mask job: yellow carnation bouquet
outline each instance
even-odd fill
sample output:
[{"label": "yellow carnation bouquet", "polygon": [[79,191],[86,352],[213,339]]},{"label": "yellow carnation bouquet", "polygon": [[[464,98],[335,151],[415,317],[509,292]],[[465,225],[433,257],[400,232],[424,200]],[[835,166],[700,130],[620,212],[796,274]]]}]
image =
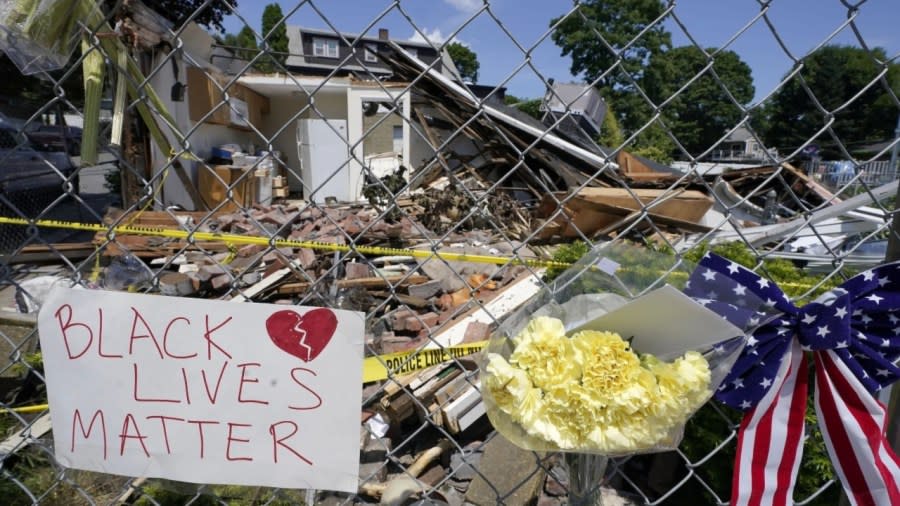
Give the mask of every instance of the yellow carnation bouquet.
[{"label": "yellow carnation bouquet", "polygon": [[562,450],[594,451],[609,454],[627,453],[673,444],[673,428],[679,428],[712,394],[710,387],[711,374],[709,364],[702,354],[690,350],[672,362],[662,361],[648,354],[638,356],[624,339],[614,332],[583,330],[567,336],[563,322],[556,318],[542,316],[534,318],[513,340],[517,346],[508,359],[497,353],[489,353],[484,385],[493,398],[497,408],[519,424],[527,435],[549,443]]},{"label": "yellow carnation bouquet", "polygon": [[685,422],[712,396],[747,342],[744,332],[680,291],[693,267],[678,258],[620,244],[607,244],[591,252],[508,317],[492,336],[481,362],[482,393],[490,420],[498,432],[518,446],[535,451],[563,451],[570,468],[570,503],[589,503],[597,498],[584,491],[598,489],[608,457],[670,450],[679,446]]}]

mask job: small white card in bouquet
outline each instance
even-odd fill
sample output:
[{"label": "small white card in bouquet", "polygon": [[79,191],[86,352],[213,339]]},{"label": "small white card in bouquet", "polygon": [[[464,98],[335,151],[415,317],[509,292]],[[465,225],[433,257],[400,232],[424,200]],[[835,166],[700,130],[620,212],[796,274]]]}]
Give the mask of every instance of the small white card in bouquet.
[{"label": "small white card in bouquet", "polygon": [[624,339],[629,340],[636,351],[662,357],[683,353],[686,350],[697,350],[709,347],[728,338],[743,336],[742,331],[719,315],[700,304],[670,285],[665,285],[631,301],[622,306],[573,330],[592,330],[617,332]]}]

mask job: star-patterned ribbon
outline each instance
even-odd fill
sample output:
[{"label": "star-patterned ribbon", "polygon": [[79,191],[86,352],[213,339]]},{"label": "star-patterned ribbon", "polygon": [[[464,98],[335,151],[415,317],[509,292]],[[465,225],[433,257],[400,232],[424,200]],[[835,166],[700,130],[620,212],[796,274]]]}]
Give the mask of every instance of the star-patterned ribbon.
[{"label": "star-patterned ribbon", "polygon": [[900,505],[900,463],[885,438],[885,408],[871,395],[900,378],[900,368],[895,364],[900,356],[900,264],[888,264],[857,275],[808,305],[799,308],[772,282],[735,263],[712,254],[706,254],[691,277],[684,292],[741,328],[753,329],[744,350],[715,396],[727,405],[746,411],[740,430],[731,505],[786,505],[791,499],[802,449],[808,380],[806,351],[812,351],[816,369],[816,410],[830,456],[852,503],[864,505]]}]

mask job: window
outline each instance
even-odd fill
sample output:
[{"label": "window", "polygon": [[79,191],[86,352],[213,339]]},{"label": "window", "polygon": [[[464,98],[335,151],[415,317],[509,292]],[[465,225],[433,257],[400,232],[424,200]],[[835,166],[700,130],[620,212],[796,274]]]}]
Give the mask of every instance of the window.
[{"label": "window", "polygon": [[393,125],[392,140],[392,148],[395,153],[403,153],[403,125]]},{"label": "window", "polygon": [[334,39],[318,38],[313,38],[313,55],[318,57],[337,58],[339,57],[338,48],[338,41]]},{"label": "window", "polygon": [[377,46],[374,44],[366,44],[364,48],[364,62],[377,62],[378,60],[377,55],[376,57],[377,51]]}]

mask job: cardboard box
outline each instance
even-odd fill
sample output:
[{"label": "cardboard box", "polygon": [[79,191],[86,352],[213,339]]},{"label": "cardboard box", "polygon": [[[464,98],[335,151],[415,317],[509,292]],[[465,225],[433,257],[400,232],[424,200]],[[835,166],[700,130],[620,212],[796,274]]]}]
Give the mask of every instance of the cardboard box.
[{"label": "cardboard box", "polygon": [[[224,165],[209,167],[201,164],[198,169],[198,185],[200,193],[206,204],[211,209],[223,202],[227,203],[218,210],[225,212],[230,212],[249,207],[256,203],[257,197],[257,185],[260,179],[255,177],[251,169]],[[228,199],[229,186],[232,193],[232,199]]]}]

